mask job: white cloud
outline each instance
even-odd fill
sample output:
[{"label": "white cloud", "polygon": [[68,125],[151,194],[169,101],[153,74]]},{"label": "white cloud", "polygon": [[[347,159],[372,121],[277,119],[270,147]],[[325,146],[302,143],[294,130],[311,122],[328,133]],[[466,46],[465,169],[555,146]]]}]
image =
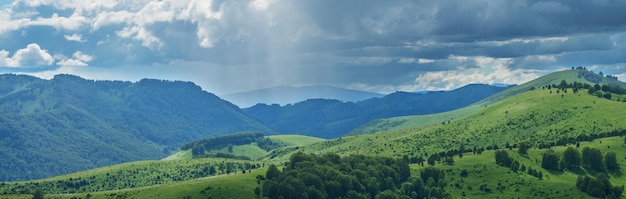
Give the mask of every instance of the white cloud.
[{"label": "white cloud", "polygon": [[61,61],[57,62],[57,65],[62,66],[88,66],[87,62],[89,62],[93,60],[94,59],[93,56],[86,54],[85,54],[80,51],[76,51],[72,56],[72,58],[66,58],[60,57]]},{"label": "white cloud", "polygon": [[414,58],[402,58],[396,63],[405,64],[417,63],[417,60]]},{"label": "white cloud", "polygon": [[87,64],[86,63],[79,60],[73,59],[67,59],[57,62],[57,65],[64,66],[87,66]]},{"label": "white cloud", "polygon": [[[427,72],[418,76],[415,80],[415,84],[419,90],[449,90],[473,83],[485,83],[492,84],[496,83],[513,84],[521,84],[539,77],[541,74],[541,70],[523,69],[511,69],[507,66],[511,63],[511,59],[505,58],[473,57],[462,57],[463,60],[470,60],[475,62],[481,68],[476,68],[461,70],[440,71],[432,72]],[[458,59],[460,57],[454,57],[454,59]]]},{"label": "white cloud", "polygon": [[125,10],[120,10],[122,11],[108,11],[100,13],[93,18],[91,26],[92,26],[92,30],[97,30],[104,26],[115,24],[121,24],[130,21],[134,15],[134,14],[130,12]]},{"label": "white cloud", "polygon": [[89,23],[89,19],[77,13],[75,13],[69,17],[61,17],[55,13],[49,18],[37,18],[36,20],[30,21],[25,25],[48,26],[53,27],[57,29],[70,30],[77,30],[83,26]]},{"label": "white cloud", "polygon": [[433,63],[436,61],[432,59],[418,58],[420,59],[410,58],[402,58],[396,63],[403,64],[410,64],[414,63],[423,64]]},{"label": "white cloud", "polygon": [[9,56],[8,58],[9,52],[5,50],[0,50],[0,66],[9,66],[16,65],[12,63],[13,61]]},{"label": "white cloud", "polygon": [[64,35],[65,39],[69,41],[74,41],[82,43],[86,42],[87,40],[83,38],[83,36],[84,35],[75,33],[71,35]]},{"label": "white cloud", "polygon": [[29,67],[44,66],[53,65],[54,59],[46,50],[42,49],[39,45],[35,43],[27,44],[27,47],[22,49],[17,50],[13,56],[9,58],[9,52],[5,50],[0,50],[0,66],[17,67]]},{"label": "white cloud", "polygon": [[76,51],[73,55],[73,57],[81,61],[88,62],[92,61],[94,59],[93,56],[85,54],[80,51]]},{"label": "white cloud", "polygon": [[426,59],[420,58],[419,60],[418,58],[418,63],[420,64],[433,63],[436,61],[431,59]]}]

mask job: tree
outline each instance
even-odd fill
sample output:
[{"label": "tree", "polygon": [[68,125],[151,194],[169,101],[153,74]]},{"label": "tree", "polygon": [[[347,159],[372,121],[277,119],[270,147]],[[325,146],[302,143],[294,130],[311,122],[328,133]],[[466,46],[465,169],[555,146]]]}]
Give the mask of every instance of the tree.
[{"label": "tree", "polygon": [[278,177],[281,173],[278,169],[276,165],[272,164],[271,164],[268,169],[266,173],[266,179],[271,180],[272,180],[276,177]]},{"label": "tree", "polygon": [[563,159],[565,162],[565,166],[570,169],[573,169],[579,166],[580,166],[581,161],[581,157],[580,152],[576,149],[572,147],[568,147],[564,152],[563,155]]},{"label": "tree", "polygon": [[612,186],[609,180],[607,175],[603,173],[600,173],[594,178],[586,176],[579,176],[576,182],[576,187],[580,190],[594,197],[603,198],[619,198],[622,194],[625,186]]},{"label": "tree", "polygon": [[209,174],[211,175],[215,175],[217,172],[214,166],[210,166],[209,169]]},{"label": "tree", "polygon": [[434,166],[436,161],[438,161],[441,157],[440,158],[439,154],[435,154],[437,153],[433,154],[430,156],[429,157],[427,161],[428,164],[432,166]]},{"label": "tree", "polygon": [[375,197],[375,199],[394,199],[398,198],[396,194],[393,191],[389,190],[385,190],[385,191],[378,193]]},{"label": "tree", "polygon": [[454,161],[452,157],[448,156],[444,158],[444,162],[448,165],[453,165],[454,163]]},{"label": "tree", "polygon": [[468,176],[468,172],[467,169],[463,169],[460,173],[461,177],[467,177]]},{"label": "tree", "polygon": [[205,149],[205,147],[203,145],[199,144],[195,144],[194,146],[193,144],[192,151],[192,156],[196,157],[197,156],[204,155]]},{"label": "tree", "polygon": [[505,150],[499,150],[495,152],[495,154],[496,164],[507,167],[511,167],[510,166],[512,162],[512,158],[510,158],[507,151]]},{"label": "tree", "polygon": [[582,151],[582,163],[586,168],[591,169],[597,171],[605,171],[606,167],[604,163],[602,154],[600,150],[595,148],[584,147]]},{"label": "tree", "polygon": [[260,196],[261,191],[260,187],[257,186],[254,190],[255,195],[258,197]]},{"label": "tree", "polygon": [[521,154],[525,154],[523,155],[527,154],[527,152],[529,148],[528,143],[526,142],[521,142],[519,145],[518,152]]},{"label": "tree", "polygon": [[421,179],[426,180],[430,178],[432,178],[435,183],[439,181],[440,179],[444,179],[445,175],[444,171],[441,170],[433,167],[427,167],[422,170],[420,174]]},{"label": "tree", "polygon": [[36,188],[32,194],[33,195],[33,199],[43,199],[45,195],[45,194],[40,188]]},{"label": "tree", "polygon": [[563,79],[560,83],[559,88],[565,90],[568,86],[567,82],[564,80]]},{"label": "tree", "polygon": [[559,167],[559,157],[551,148],[543,153],[542,160],[542,168],[544,168],[550,170],[560,170]]},{"label": "tree", "polygon": [[610,171],[614,171],[619,170],[619,165],[617,162],[617,158],[615,153],[613,152],[607,152],[605,156],[604,157],[605,164],[607,169]]}]

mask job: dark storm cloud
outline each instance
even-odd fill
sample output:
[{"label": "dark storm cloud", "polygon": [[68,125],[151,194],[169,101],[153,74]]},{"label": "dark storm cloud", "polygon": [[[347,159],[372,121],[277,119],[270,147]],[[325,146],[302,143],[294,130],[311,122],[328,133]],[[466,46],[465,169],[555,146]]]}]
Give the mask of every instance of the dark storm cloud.
[{"label": "dark storm cloud", "polygon": [[[618,72],[621,64],[625,63],[626,1],[614,0],[571,1],[565,0],[516,0],[504,1],[482,0],[469,1],[459,0],[422,1],[402,0],[376,1],[347,0],[343,1],[325,0],[306,1],[292,0],[245,0],[221,1],[186,0],[93,2],[55,2],[29,0],[14,4],[11,9],[0,10],[0,22],[6,25],[0,28],[0,50],[6,50],[8,56],[32,43],[36,43],[55,57],[55,64],[71,58],[78,51],[94,57],[86,64],[105,70],[112,65],[117,70],[123,70],[125,66],[141,66],[130,70],[138,76],[155,64],[161,71],[150,72],[157,77],[168,78],[174,70],[187,70],[191,79],[206,78],[208,84],[229,84],[229,92],[286,84],[304,85],[311,84],[363,85],[391,89],[407,88],[418,89],[430,88],[425,84],[438,78],[456,82],[436,82],[447,87],[464,83],[486,81],[493,82],[510,80],[487,74],[497,70],[510,76],[525,74],[521,81],[552,71],[573,66],[586,65]],[[477,79],[459,78],[441,78],[442,75],[471,77]],[[245,78],[247,82],[238,82],[232,77]],[[60,67],[45,67],[45,70],[56,70]],[[204,75],[197,71],[210,71]]]}]

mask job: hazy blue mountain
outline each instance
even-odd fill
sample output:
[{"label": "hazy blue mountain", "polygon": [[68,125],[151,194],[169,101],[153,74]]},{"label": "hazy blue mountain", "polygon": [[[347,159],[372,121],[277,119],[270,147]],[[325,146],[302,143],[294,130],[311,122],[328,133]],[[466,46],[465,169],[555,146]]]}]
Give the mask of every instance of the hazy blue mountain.
[{"label": "hazy blue mountain", "polygon": [[353,129],[373,119],[400,116],[429,114],[448,111],[467,106],[508,88],[509,87],[493,86],[481,84],[472,84],[450,91],[436,91],[415,93],[403,92],[396,92],[380,98],[373,98],[358,102],[344,102],[332,99],[311,99],[298,103],[281,106],[277,104],[270,105],[264,104],[258,104],[252,107],[243,109],[246,113],[272,128],[282,133],[299,134],[330,138],[341,136]]},{"label": "hazy blue mountain", "polygon": [[286,105],[304,101],[308,99],[333,99],[350,102],[355,102],[377,97],[383,97],[383,94],[341,88],[329,86],[307,86],[301,87],[281,86],[279,87],[274,87],[230,94],[221,96],[225,99],[243,108],[252,106],[260,103]]},{"label": "hazy blue mountain", "polygon": [[210,93],[204,91],[198,86],[190,82],[145,79],[135,83],[118,81],[92,81],[69,75],[57,75],[51,81],[28,76],[7,74],[0,76],[0,158],[0,181],[40,178],[118,163],[146,159],[159,159],[169,155],[171,150],[176,150],[183,144],[189,141],[213,135],[218,135],[250,130],[274,133],[271,129],[244,114],[238,107]]}]

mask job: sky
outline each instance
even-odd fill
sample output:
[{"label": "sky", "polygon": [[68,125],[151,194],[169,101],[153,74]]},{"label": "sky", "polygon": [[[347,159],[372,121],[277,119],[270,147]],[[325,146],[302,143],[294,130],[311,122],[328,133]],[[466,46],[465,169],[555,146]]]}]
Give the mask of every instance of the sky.
[{"label": "sky", "polygon": [[626,0],[588,0],[582,1],[560,0],[396,0],[374,1],[350,0],[190,0],[0,0],[0,73],[26,74],[48,79],[57,74],[74,74],[88,79],[137,81],[144,78],[191,81],[199,85],[205,90],[219,95],[277,86],[327,85],[383,93],[398,91],[446,90],[472,83],[505,84],[520,84],[551,72],[582,66],[594,71],[617,76],[621,80],[626,79]]}]

